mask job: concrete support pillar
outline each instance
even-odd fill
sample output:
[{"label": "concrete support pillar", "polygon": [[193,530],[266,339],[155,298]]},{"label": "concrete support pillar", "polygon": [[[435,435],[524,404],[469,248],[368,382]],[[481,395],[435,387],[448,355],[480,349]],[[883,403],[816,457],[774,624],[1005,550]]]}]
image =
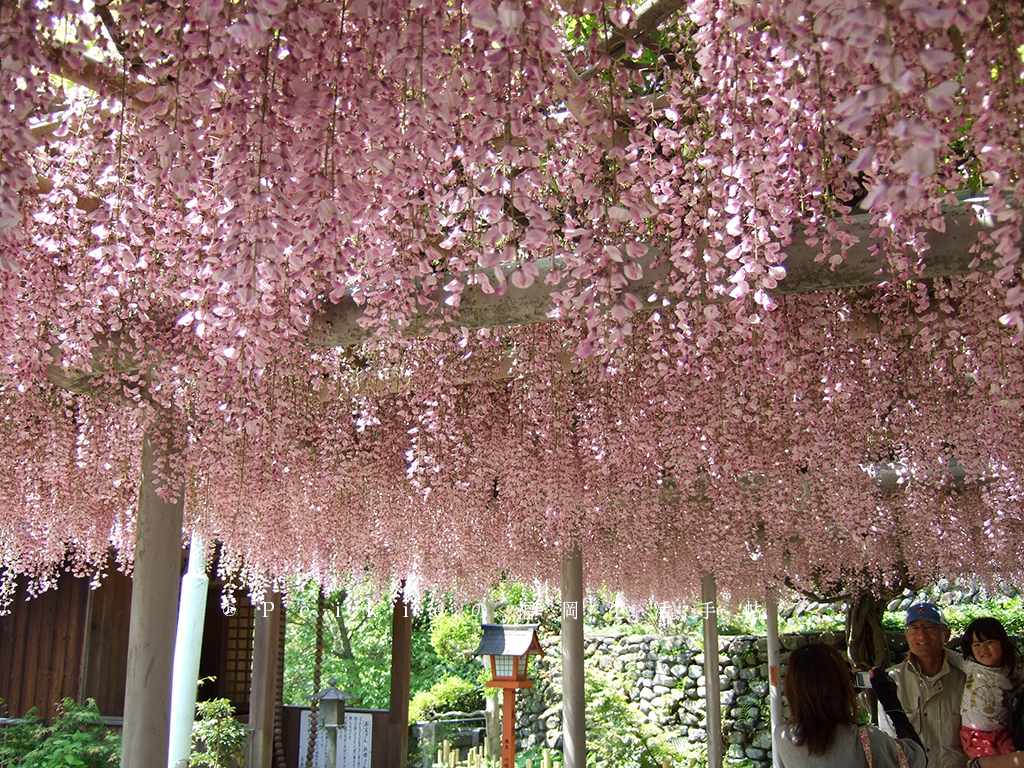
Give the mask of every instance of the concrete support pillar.
[{"label": "concrete support pillar", "polygon": [[252,678],[249,721],[252,732],[252,747],[249,768],[271,768],[274,754],[274,735],[277,693],[276,687],[280,645],[279,640],[284,608],[280,594],[271,591],[256,605],[259,609],[255,613]]},{"label": "concrete support pillar", "polygon": [[408,752],[409,718],[409,709],[411,694],[411,672],[412,618],[409,604],[404,600],[404,592],[400,588],[394,604],[393,617],[391,679],[389,717],[390,738],[388,768],[405,768]]},{"label": "concrete support pillar", "polygon": [[180,578],[183,499],[183,488],[176,489],[176,499],[170,503],[160,498],[154,474],[157,457],[149,431],[143,438],[142,477],[139,491],[130,622],[121,764],[122,768],[150,768],[166,764],[168,756],[172,672]]},{"label": "concrete support pillar", "polygon": [[578,547],[574,547],[564,554],[561,564],[562,626],[561,630],[563,709],[563,746],[564,768],[586,768],[585,720],[585,695],[583,612],[583,571],[582,556]]},{"label": "concrete support pillar", "polygon": [[779,686],[780,680],[779,668],[780,660],[780,647],[778,625],[778,602],[776,598],[770,598],[766,605],[768,660],[769,667],[770,713],[770,723],[772,735],[772,758],[774,768],[781,768],[782,764],[775,738],[776,729],[782,722],[782,693]]},{"label": "concrete support pillar", "polygon": [[706,572],[702,579],[702,596],[703,630],[705,664],[706,720],[708,758],[708,768],[723,768],[723,744],[722,735],[720,682],[717,617],[717,593],[714,575]]}]

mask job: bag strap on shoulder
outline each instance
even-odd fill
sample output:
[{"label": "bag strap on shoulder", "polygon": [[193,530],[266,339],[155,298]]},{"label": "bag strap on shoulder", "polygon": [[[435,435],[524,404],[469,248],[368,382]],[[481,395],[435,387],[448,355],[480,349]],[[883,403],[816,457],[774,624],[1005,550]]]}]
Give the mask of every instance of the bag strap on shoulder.
[{"label": "bag strap on shoulder", "polygon": [[[866,726],[860,726],[858,729],[861,742],[867,762],[868,768],[873,768],[873,760],[868,731]],[[896,740],[896,745],[899,768],[908,768],[908,762],[902,744]]]},{"label": "bag strap on shoulder", "polygon": [[858,729],[859,735],[867,762],[868,768],[873,768],[873,760],[869,737],[866,726],[860,726]]}]

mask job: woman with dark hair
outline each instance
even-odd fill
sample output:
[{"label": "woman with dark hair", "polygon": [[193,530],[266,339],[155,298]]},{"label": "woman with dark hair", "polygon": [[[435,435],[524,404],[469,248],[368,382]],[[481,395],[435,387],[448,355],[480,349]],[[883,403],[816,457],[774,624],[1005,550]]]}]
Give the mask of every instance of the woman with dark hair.
[{"label": "woman with dark hair", "polygon": [[824,644],[818,643],[800,647],[790,654],[784,688],[791,715],[789,722],[778,729],[776,742],[782,765],[787,768],[925,768],[927,761],[924,749],[901,707],[893,681],[887,675],[871,673],[872,686],[880,702],[892,721],[899,738],[895,739],[873,726],[857,726],[857,707],[852,675],[848,664],[836,650]]}]

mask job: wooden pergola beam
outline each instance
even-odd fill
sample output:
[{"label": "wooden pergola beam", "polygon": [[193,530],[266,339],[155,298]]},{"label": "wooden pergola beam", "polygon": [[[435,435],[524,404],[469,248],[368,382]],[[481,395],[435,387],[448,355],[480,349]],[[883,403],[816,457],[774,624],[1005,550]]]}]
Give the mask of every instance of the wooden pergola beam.
[{"label": "wooden pergola beam", "polygon": [[[920,256],[916,275],[893,275],[888,271],[883,244],[872,236],[876,228],[869,213],[854,215],[845,231],[857,238],[843,262],[834,267],[827,261],[816,261],[820,247],[808,245],[805,237],[796,237],[787,249],[786,276],[770,294],[778,296],[876,285],[896,279],[932,279],[966,274],[976,269],[972,264],[976,257],[971,251],[981,231],[994,229],[995,222],[985,208],[987,197],[964,194],[956,205],[944,205],[945,232],[930,231],[925,238],[929,247]],[[459,297],[458,324],[471,330],[538,323],[552,320],[552,292],[566,289],[564,284],[549,285],[543,280],[552,267],[548,260],[536,264],[540,274],[531,286],[520,290],[508,283],[503,294],[486,294],[476,285],[468,286]],[[370,335],[358,324],[363,310],[349,294],[339,302],[327,305],[314,321],[309,341],[316,347],[357,345]],[[644,310],[662,309],[671,301],[660,284],[670,273],[661,253],[652,248],[645,259],[643,277],[629,284],[627,289],[642,301]],[[413,334],[430,320],[432,311],[428,308],[423,315],[417,316],[409,330]],[[447,294],[439,287],[433,295],[438,306],[443,306]],[[723,286],[723,294],[730,286]]]},{"label": "wooden pergola beam", "polygon": [[[776,296],[877,285],[893,279],[871,234],[874,228],[869,214],[854,216],[846,231],[860,239],[849,251],[846,259],[833,269],[827,261],[815,261],[819,251],[802,240],[790,246],[785,264],[787,275],[771,293]],[[926,237],[929,247],[919,262],[918,279],[932,279],[967,274],[978,269],[985,270],[987,265],[974,266],[976,255],[970,252],[980,232],[993,229],[996,225],[984,206],[988,198],[963,195],[962,201],[944,210],[945,232],[930,232]],[[565,287],[546,285],[544,278],[551,268],[549,260],[538,264],[540,275],[529,288],[519,289],[507,282],[504,294],[486,294],[476,285],[466,288],[460,298],[458,324],[470,330],[541,323],[551,320],[552,293]],[[50,349],[50,359],[45,361],[47,378],[58,387],[79,394],[95,391],[96,377],[109,370],[121,375],[137,373],[141,364],[120,349],[119,339],[113,337],[95,345],[91,369],[67,370],[60,365],[61,351],[56,345]],[[358,323],[364,311],[348,293],[339,303],[327,304],[313,320],[308,342],[313,348],[357,346],[371,334]],[[644,276],[628,285],[628,290],[641,299],[643,309],[656,311],[672,304],[659,283],[670,274],[661,253],[652,248],[644,261]],[[405,331],[416,335],[436,316],[435,310],[427,307]],[[438,288],[433,296],[438,307],[443,306],[446,294]],[[692,300],[711,301],[706,296]]]}]

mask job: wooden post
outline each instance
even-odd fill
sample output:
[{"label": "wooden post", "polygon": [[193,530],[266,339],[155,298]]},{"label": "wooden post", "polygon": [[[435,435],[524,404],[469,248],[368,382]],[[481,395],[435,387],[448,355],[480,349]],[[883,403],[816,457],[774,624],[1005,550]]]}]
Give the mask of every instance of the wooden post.
[{"label": "wooden post", "polygon": [[261,603],[257,603],[254,615],[254,627],[252,677],[249,723],[252,728],[252,746],[250,768],[271,768],[273,759],[274,735],[277,692],[276,687],[279,650],[279,638],[284,609],[280,594],[271,591]]},{"label": "wooden post", "polygon": [[142,472],[137,511],[130,622],[121,763],[122,768],[153,768],[166,764],[168,755],[172,670],[181,571],[183,488],[176,489],[176,500],[168,503],[158,496],[154,473],[157,456],[148,430],[143,437]]},{"label": "wooden post", "polygon": [[702,596],[703,630],[705,666],[706,724],[708,760],[708,768],[723,768],[723,753],[719,665],[717,615],[717,593],[714,575],[706,572],[702,578]]},{"label": "wooden post", "polygon": [[412,619],[409,609],[409,604],[404,600],[404,585],[399,590],[394,603],[392,629],[392,651],[389,720],[390,738],[388,768],[405,768],[408,753],[409,711],[411,688]]},{"label": "wooden post", "polygon": [[504,687],[503,692],[502,729],[502,768],[515,768],[515,689],[511,687]]},{"label": "wooden post", "polygon": [[562,623],[561,628],[563,708],[563,742],[564,768],[586,768],[585,725],[583,606],[583,576],[582,555],[577,545],[564,554],[561,566]]}]

